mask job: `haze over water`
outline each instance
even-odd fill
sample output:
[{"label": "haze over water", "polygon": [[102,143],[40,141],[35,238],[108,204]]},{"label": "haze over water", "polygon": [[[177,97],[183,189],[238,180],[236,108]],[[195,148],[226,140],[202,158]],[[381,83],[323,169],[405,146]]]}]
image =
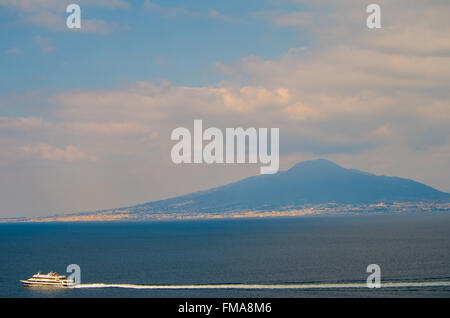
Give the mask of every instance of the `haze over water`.
[{"label": "haze over water", "polygon": [[[408,287],[373,290],[366,288],[345,288],[345,284],[360,283],[364,284],[368,275],[365,271],[368,264],[380,264],[383,282],[391,281],[399,283],[424,282],[450,282],[450,213],[429,213],[425,214],[283,218],[133,223],[58,223],[36,224],[0,224],[0,297],[300,297],[409,296],[450,297],[450,287],[440,284],[434,287]],[[66,266],[73,263],[80,265],[82,284],[187,285],[214,284],[342,284],[343,288],[297,289],[196,289],[166,290],[119,288],[85,288],[48,290],[23,288],[18,280],[28,278],[37,271],[46,272],[53,270],[65,275]]]}]

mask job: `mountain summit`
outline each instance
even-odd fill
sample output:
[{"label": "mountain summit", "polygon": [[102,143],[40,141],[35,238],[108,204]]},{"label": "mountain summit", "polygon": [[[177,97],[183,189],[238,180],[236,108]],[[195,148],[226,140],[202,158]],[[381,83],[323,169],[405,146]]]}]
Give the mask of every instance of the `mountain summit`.
[{"label": "mountain summit", "polygon": [[262,175],[251,177],[223,186],[170,199],[146,203],[132,208],[131,211],[160,211],[181,212],[186,211],[209,212],[222,212],[238,210],[274,210],[288,206],[301,206],[302,204],[343,203],[355,204],[400,201],[413,201],[450,200],[450,194],[442,192],[421,183],[408,179],[372,174],[357,170],[344,168],[328,160],[320,159],[298,163],[288,170],[279,172],[273,175]]}]

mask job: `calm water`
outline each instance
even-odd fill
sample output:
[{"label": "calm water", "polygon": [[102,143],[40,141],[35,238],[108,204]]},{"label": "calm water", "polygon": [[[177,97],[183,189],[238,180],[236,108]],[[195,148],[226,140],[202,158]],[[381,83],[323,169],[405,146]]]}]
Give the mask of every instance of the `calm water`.
[{"label": "calm water", "polygon": [[280,290],[143,290],[120,288],[86,288],[47,290],[23,288],[19,281],[39,271],[47,273],[50,269],[64,275],[67,264],[79,264],[82,271],[82,283],[141,284],[187,284],[249,283],[270,284],[309,283],[334,283],[365,282],[368,274],[364,271],[368,264],[375,263],[381,265],[382,281],[411,282],[450,281],[450,214],[431,213],[425,214],[330,217],[309,217],[232,220],[159,222],[149,223],[69,223],[31,224],[0,224],[0,297],[342,297],[401,296],[450,297],[450,286],[367,289],[334,288],[315,290],[284,289]]}]

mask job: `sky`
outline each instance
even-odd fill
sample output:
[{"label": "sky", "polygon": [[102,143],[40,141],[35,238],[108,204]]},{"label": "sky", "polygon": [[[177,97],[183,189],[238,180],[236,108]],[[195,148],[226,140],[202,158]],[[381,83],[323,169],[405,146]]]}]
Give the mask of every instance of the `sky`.
[{"label": "sky", "polygon": [[[449,1],[379,0],[382,28],[367,29],[367,1],[246,0],[206,1],[138,0],[0,0],[0,217],[35,216],[121,207],[180,195],[221,185],[259,173],[260,164],[174,164],[171,160],[171,131],[178,127],[193,128],[194,119],[202,119],[204,127],[280,127],[280,169],[287,169],[299,161],[325,157],[343,166],[380,174],[410,178],[450,193],[450,29],[450,5]],[[76,2],[81,8],[81,29],[67,29],[66,6]]]}]

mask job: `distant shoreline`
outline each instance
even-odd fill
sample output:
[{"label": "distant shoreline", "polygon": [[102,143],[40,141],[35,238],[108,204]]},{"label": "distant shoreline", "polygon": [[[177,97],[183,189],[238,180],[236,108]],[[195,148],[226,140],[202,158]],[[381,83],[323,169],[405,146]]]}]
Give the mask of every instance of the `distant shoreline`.
[{"label": "distant shoreline", "polygon": [[218,212],[195,212],[191,211],[179,212],[144,211],[137,213],[132,213],[126,208],[114,210],[61,215],[34,217],[0,218],[0,224],[9,223],[34,223],[71,222],[125,222],[129,221],[134,222],[159,221],[194,220],[235,219],[270,218],[281,217],[322,216],[368,215],[382,214],[417,213],[442,212],[440,213],[450,212],[450,202],[398,202],[384,203],[383,202],[370,204],[339,204],[335,203],[321,204],[309,204],[302,207],[285,207],[278,210],[264,210],[242,211]]}]

